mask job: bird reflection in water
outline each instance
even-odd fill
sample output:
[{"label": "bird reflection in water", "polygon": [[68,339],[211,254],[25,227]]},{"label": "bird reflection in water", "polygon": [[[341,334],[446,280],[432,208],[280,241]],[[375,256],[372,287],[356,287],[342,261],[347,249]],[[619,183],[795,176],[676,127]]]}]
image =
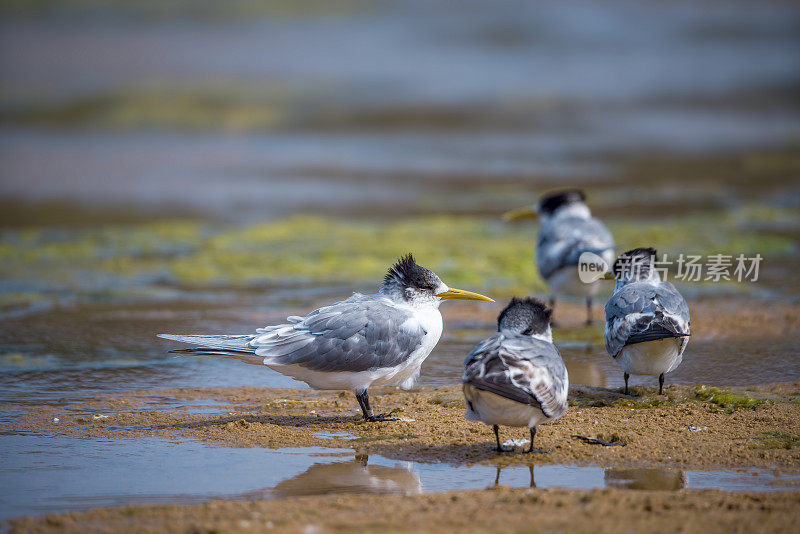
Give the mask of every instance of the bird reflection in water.
[{"label": "bird reflection in water", "polygon": [[643,468],[635,468],[633,469],[606,469],[604,477],[606,486],[618,488],[648,490],[679,490],[685,487],[687,482],[685,473],[681,470],[663,470]]},{"label": "bird reflection in water", "polygon": [[[534,466],[529,464],[530,478],[530,483],[529,488],[536,488],[534,477]],[[499,486],[500,475],[503,468],[496,466],[496,475],[494,483],[495,487]]]},{"label": "bird reflection in water", "polygon": [[312,465],[308,470],[275,486],[273,493],[279,496],[294,496],[317,495],[336,493],[399,494],[410,495],[422,493],[422,485],[419,477],[410,465],[399,464],[394,467],[379,465],[368,465],[368,455],[356,455],[353,461],[330,463],[320,463]]}]

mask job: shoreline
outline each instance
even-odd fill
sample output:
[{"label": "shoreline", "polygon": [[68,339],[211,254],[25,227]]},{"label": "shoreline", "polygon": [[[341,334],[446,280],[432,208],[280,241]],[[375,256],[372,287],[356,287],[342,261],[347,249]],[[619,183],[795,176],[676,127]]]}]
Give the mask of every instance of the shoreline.
[{"label": "shoreline", "polygon": [[[132,392],[64,406],[6,405],[2,408],[24,412],[14,422],[0,426],[6,433],[41,433],[90,439],[177,437],[196,439],[210,446],[280,448],[309,446],[352,449],[358,454],[377,454],[391,459],[433,463],[510,465],[553,464],[597,465],[608,467],[774,468],[796,470],[800,464],[800,381],[753,387],[666,386],[664,395],[657,395],[655,387],[634,386],[629,397],[614,389],[571,386],[566,416],[540,426],[535,446],[553,450],[548,455],[502,454],[492,450],[494,440],[490,426],[465,420],[463,396],[458,386],[420,388],[404,391],[394,387],[375,388],[373,396],[376,409],[393,412],[399,421],[368,423],[361,420],[356,401],[350,393],[287,389],[257,388],[187,389]],[[501,428],[501,439],[526,437],[527,429]],[[152,398],[172,400],[185,406],[170,407],[145,402]],[[575,435],[599,439],[620,446],[603,446],[579,440]],[[212,402],[211,413],[193,411],[192,403]]]},{"label": "shoreline", "polygon": [[[458,386],[400,390],[394,387],[376,388],[373,401],[379,410],[394,410],[400,421],[367,423],[359,419],[357,403],[350,393],[268,388],[187,389],[131,392],[63,406],[2,406],[25,413],[0,429],[8,434],[61,436],[90,440],[160,438],[197,440],[211,447],[260,448],[275,449],[309,447],[352,450],[356,457],[375,455],[391,460],[458,466],[598,466],[606,468],[634,468],[714,470],[770,469],[776,477],[775,487],[766,492],[695,489],[653,490],[604,488],[594,490],[493,488],[404,495],[345,493],[267,498],[263,492],[232,499],[185,505],[144,504],[16,518],[5,522],[10,532],[165,532],[205,532],[255,529],[280,532],[391,531],[453,529],[475,531],[490,528],[491,519],[480,513],[481,506],[503,516],[503,525],[516,532],[530,529],[533,513],[537,527],[586,532],[610,530],[620,523],[660,531],[706,532],[752,530],[781,532],[794,525],[800,513],[800,493],[786,476],[800,471],[800,381],[752,387],[711,388],[704,386],[669,385],[660,397],[653,387],[634,387],[630,397],[614,389],[573,386],[570,390],[570,407],[565,417],[541,426],[535,445],[552,450],[551,454],[495,453],[491,427],[464,419],[464,399]],[[501,428],[501,439],[522,438],[527,429]],[[623,447],[588,444],[574,435],[598,438]]]}]

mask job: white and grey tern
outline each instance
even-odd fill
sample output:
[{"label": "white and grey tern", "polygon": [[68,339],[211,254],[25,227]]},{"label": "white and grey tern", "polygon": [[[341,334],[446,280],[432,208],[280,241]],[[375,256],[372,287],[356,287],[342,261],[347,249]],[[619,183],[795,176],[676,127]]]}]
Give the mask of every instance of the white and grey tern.
[{"label": "white and grey tern", "polygon": [[439,306],[441,301],[451,299],[489,301],[493,300],[477,293],[448,287],[435,273],[417,264],[410,253],[400,259],[388,272],[378,293],[369,295],[355,293],[348,299],[318,309],[305,316],[289,316],[286,323],[259,329],[254,334],[234,335],[186,335],[158,334],[159,337],[194,345],[187,349],[170,351],[235,358],[250,364],[264,365],[306,383],[314,389],[354,391],[366,421],[390,420],[389,414],[375,415],[370,407],[368,387],[397,384],[404,388],[411,387],[420,373],[420,367],[440,339],[443,327]]},{"label": "white and grey tern", "polygon": [[553,344],[550,322],[552,311],[540,301],[531,298],[521,299],[514,298],[499,316],[497,333],[479,343],[466,359],[463,380],[463,390],[467,403],[467,419],[481,421],[493,427],[497,451],[505,452],[499,437],[499,425],[529,428],[531,444],[527,452],[546,452],[533,447],[538,424],[562,417],[566,411],[569,383],[567,370],[559,352]]},{"label": "white and grey tern", "polygon": [[605,343],[607,351],[624,370],[625,394],[629,393],[628,382],[630,374],[659,376],[659,395],[663,392],[664,374],[674,370],[680,364],[690,336],[690,317],[688,305],[683,297],[671,283],[662,280],[655,264],[656,250],[652,248],[637,248],[621,254],[614,263],[612,272],[605,277],[616,279],[614,293],[606,305]]},{"label": "white and grey tern", "polygon": [[543,195],[535,206],[527,206],[507,212],[502,216],[508,221],[534,217],[539,217],[541,223],[536,246],[536,263],[540,274],[550,289],[550,306],[554,308],[556,299],[560,296],[582,297],[586,299],[587,317],[586,324],[592,324],[592,312],[593,298],[601,287],[603,282],[596,281],[586,282],[580,279],[578,270],[579,260],[584,253],[590,252],[600,257],[607,267],[613,262],[615,245],[612,235],[601,221],[592,217],[584,192],[577,189],[566,189]]}]

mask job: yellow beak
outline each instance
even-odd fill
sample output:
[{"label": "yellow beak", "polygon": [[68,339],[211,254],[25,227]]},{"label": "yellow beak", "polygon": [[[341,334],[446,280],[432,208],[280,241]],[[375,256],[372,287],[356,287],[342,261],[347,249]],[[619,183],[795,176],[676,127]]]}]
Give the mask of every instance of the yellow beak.
[{"label": "yellow beak", "polygon": [[609,272],[604,273],[604,275],[600,278],[598,279],[603,280],[615,280],[615,276],[613,272],[607,271]]},{"label": "yellow beak", "polygon": [[502,217],[504,221],[508,222],[518,220],[530,218],[538,218],[538,214],[529,205],[524,207],[518,208],[504,213]]},{"label": "yellow beak", "polygon": [[446,291],[438,294],[436,296],[443,300],[453,299],[458,300],[473,300],[494,302],[493,299],[480,294],[464,290],[452,288],[450,288]]}]

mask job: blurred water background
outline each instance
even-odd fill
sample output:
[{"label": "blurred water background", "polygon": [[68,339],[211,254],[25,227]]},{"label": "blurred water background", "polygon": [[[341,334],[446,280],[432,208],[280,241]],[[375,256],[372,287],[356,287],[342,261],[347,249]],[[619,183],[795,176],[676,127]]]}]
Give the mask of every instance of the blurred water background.
[{"label": "blurred water background", "polygon": [[[545,190],[564,185],[585,187],[595,214],[607,221],[621,248],[652,244],[668,254],[763,254],[760,282],[679,285],[689,299],[734,307],[798,301],[800,220],[800,8],[789,2],[623,2],[251,2],[103,2],[94,0],[14,1],[0,5],[0,401],[51,403],[111,390],[252,385],[299,386],[277,373],[231,362],[169,355],[155,332],[245,332],[358,291],[372,291],[393,258],[409,250],[453,285],[486,292],[501,300],[513,294],[545,294],[533,264],[534,225],[508,226],[498,218],[503,211],[533,201]],[[673,381],[735,384],[800,379],[800,358],[794,340],[749,338],[692,342]],[[446,324],[443,340],[423,367],[422,385],[457,383],[464,354],[493,327],[490,320],[453,317],[443,305]],[[599,327],[557,337],[575,382],[601,386],[620,385],[621,373],[603,350]]]}]

